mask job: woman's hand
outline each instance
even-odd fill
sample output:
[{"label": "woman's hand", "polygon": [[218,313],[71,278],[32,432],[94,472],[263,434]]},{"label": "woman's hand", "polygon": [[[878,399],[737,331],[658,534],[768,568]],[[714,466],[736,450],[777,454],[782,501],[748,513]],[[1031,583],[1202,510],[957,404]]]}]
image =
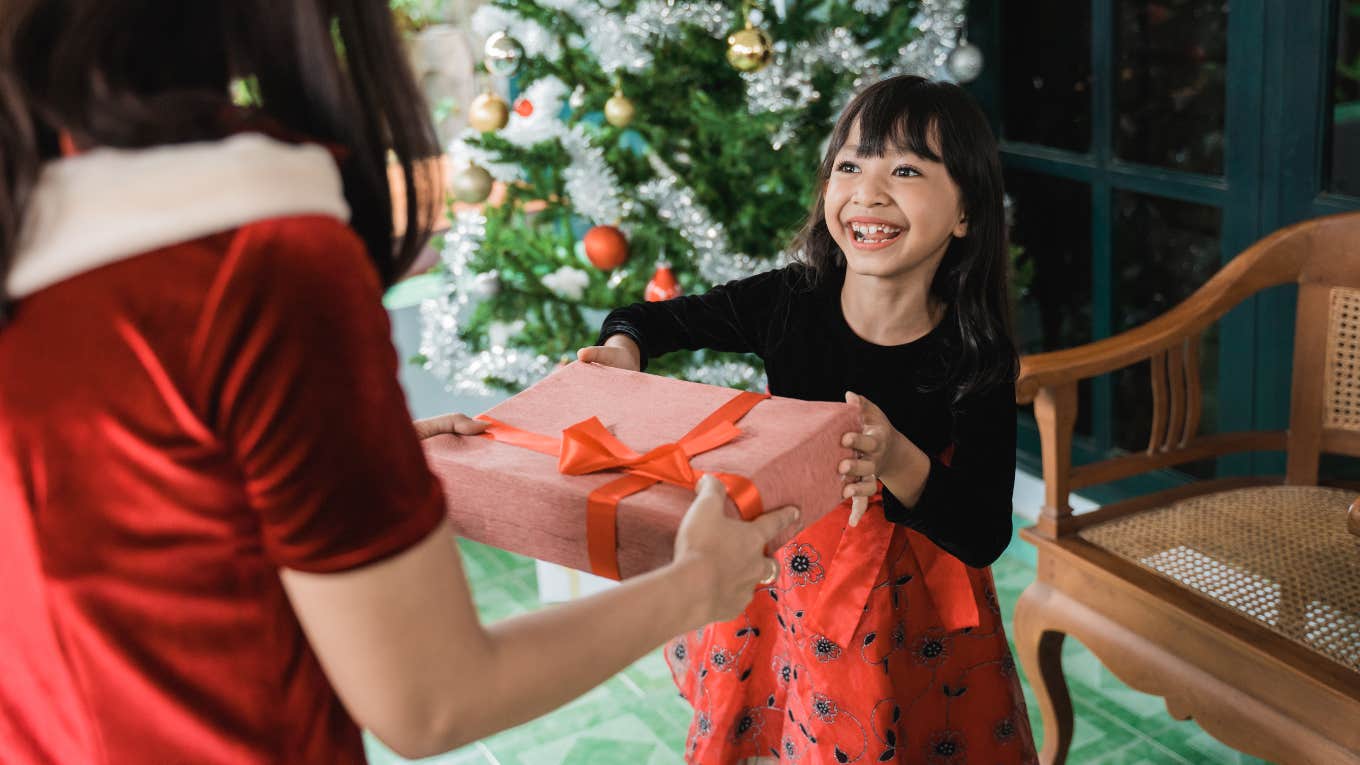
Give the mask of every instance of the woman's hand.
[{"label": "woman's hand", "polygon": [[632,371],[641,371],[641,353],[636,343],[629,336],[622,334],[616,334],[607,338],[604,345],[582,348],[578,350],[578,360],[585,362],[590,362]]},{"label": "woman's hand", "polygon": [[710,475],[704,475],[697,487],[697,496],[681,522],[675,542],[675,565],[679,568],[690,567],[695,575],[690,578],[708,590],[708,596],[699,598],[700,611],[694,626],[735,618],[747,605],[757,584],[772,582],[778,572],[778,563],[766,555],[766,546],[798,521],[799,511],[791,506],[768,512],[749,522],[731,516],[725,509],[727,500],[723,483]]},{"label": "woman's hand", "polygon": [[471,418],[461,413],[452,413],[415,421],[413,423],[418,436],[422,440],[439,434],[473,435],[480,434],[488,427],[489,423]]},{"label": "woman's hand", "polygon": [[848,525],[855,526],[867,511],[869,500],[878,490],[879,478],[894,487],[901,486],[901,481],[891,481],[887,478],[901,476],[910,471],[912,452],[919,452],[912,443],[894,428],[882,410],[866,398],[852,392],[846,392],[846,402],[859,407],[863,424],[862,431],[843,434],[842,445],[856,450],[856,458],[843,460],[838,468],[846,483],[843,490],[843,498],[853,498]]}]

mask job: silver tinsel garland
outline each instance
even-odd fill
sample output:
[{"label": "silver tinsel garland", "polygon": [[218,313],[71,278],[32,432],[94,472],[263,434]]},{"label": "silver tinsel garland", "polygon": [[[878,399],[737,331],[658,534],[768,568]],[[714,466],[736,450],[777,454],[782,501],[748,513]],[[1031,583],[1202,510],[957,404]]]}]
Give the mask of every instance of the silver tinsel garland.
[{"label": "silver tinsel garland", "polygon": [[561,11],[571,17],[583,30],[583,39],[574,39],[573,43],[585,48],[588,40],[608,41],[607,45],[590,50],[603,72],[613,75],[622,70],[641,72],[653,66],[653,54],[650,48],[655,40],[671,38],[684,26],[690,25],[702,28],[715,37],[724,37],[734,24],[735,13],[718,2],[687,3],[662,0],[647,0],[626,16],[616,14],[594,2],[583,2],[579,0],[539,0],[539,5]]},{"label": "silver tinsel garland", "polygon": [[425,357],[424,367],[453,390],[488,395],[494,392],[487,380],[501,380],[517,387],[527,387],[551,371],[553,363],[546,355],[522,348],[498,345],[482,351],[473,351],[460,334],[475,308],[475,298],[486,289],[477,284],[478,275],[468,267],[469,260],[480,246],[485,234],[486,218],[478,213],[458,214],[447,234],[441,257],[449,275],[446,294],[422,302],[420,309],[422,318],[421,354]]},{"label": "silver tinsel garland", "polygon": [[602,150],[592,143],[582,124],[575,124],[559,138],[563,147],[571,158],[571,163],[563,172],[565,190],[575,212],[596,224],[617,225],[632,208],[621,196],[617,177],[605,158]]},{"label": "silver tinsel garland", "polygon": [[737,388],[754,391],[764,391],[767,385],[766,376],[750,363],[729,361],[687,367],[682,374],[685,379],[695,382],[726,387]]},{"label": "silver tinsel garland", "polygon": [[898,51],[896,59],[883,69],[881,76],[889,76],[901,74],[914,74],[952,81],[953,76],[945,65],[950,53],[957,45],[959,31],[966,19],[966,0],[922,0],[919,13],[912,24],[923,33]]},{"label": "silver tinsel garland", "polygon": [[778,258],[761,258],[742,253],[731,253],[724,226],[695,200],[693,192],[682,184],[675,173],[654,153],[647,158],[659,177],[639,185],[636,192],[637,198],[654,206],[661,221],[678,233],[693,247],[693,262],[702,278],[711,284],[720,284],[766,271],[778,266]]},{"label": "silver tinsel garland", "polygon": [[854,0],[852,7],[857,11],[868,16],[880,16],[888,13],[892,6],[892,0]]},{"label": "silver tinsel garland", "polygon": [[[775,61],[764,69],[743,75],[746,85],[748,111],[753,114],[784,112],[796,114],[823,96],[812,85],[812,73],[818,68],[859,72],[853,84],[855,91],[883,77],[901,74],[915,74],[945,80],[953,79],[945,63],[957,44],[957,32],[964,20],[965,0],[921,0],[920,9],[912,24],[923,34],[890,56],[884,51],[874,51],[857,42],[847,29],[836,27],[812,42],[804,41],[776,51]],[[833,94],[833,111],[839,111],[855,92]],[[789,136],[785,134],[772,137],[772,145],[785,143]],[[878,0],[858,0],[868,6]],[[871,13],[857,4],[856,9],[867,14]],[[885,0],[883,13],[889,9]]]}]

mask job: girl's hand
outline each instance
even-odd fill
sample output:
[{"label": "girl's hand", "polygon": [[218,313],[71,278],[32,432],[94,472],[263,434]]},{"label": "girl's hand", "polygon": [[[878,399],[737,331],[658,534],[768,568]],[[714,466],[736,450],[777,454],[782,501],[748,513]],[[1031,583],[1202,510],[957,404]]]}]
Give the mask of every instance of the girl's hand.
[{"label": "girl's hand", "polygon": [[878,477],[900,470],[906,439],[891,424],[881,409],[867,399],[847,390],[846,402],[859,407],[863,424],[862,431],[846,433],[842,439],[842,445],[856,450],[856,458],[843,460],[838,468],[846,482],[842,497],[853,499],[848,525],[855,526],[867,511],[869,500],[878,490]]},{"label": "girl's hand", "polygon": [[470,418],[460,413],[451,413],[412,422],[418,435],[421,440],[440,434],[473,435],[480,434],[489,426],[487,422]]},{"label": "girl's hand", "polygon": [[607,338],[604,345],[582,348],[578,350],[578,360],[585,362],[590,362],[632,371],[641,371],[641,357],[640,350],[635,342],[625,334],[616,334]]}]

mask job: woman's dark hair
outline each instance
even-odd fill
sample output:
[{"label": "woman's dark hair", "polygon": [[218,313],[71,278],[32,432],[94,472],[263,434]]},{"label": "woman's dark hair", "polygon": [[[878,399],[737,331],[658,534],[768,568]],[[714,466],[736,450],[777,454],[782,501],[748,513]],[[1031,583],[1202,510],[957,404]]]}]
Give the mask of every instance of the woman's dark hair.
[{"label": "woman's dark hair", "polygon": [[854,125],[859,123],[859,156],[883,156],[888,149],[911,152],[930,161],[942,162],[960,191],[962,206],[968,221],[966,236],[952,239],[931,284],[931,297],[949,310],[962,346],[954,352],[944,385],[953,390],[955,402],[970,393],[1003,384],[1012,385],[1019,367],[1011,331],[1008,258],[1003,203],[1003,183],[995,138],[975,101],[960,87],[915,76],[895,76],[870,85],[846,106],[834,129],[820,169],[817,199],[792,248],[815,284],[846,265],[844,255],[832,237],[825,221],[825,183],[830,179],[835,159]]},{"label": "woman's dark hair", "polygon": [[[2,285],[14,259],[25,210],[43,162],[59,155],[58,132],[68,132],[78,146],[137,147],[217,139],[242,127],[247,117],[285,133],[340,147],[342,179],[352,221],[385,285],[400,277],[428,240],[440,184],[433,162],[420,162],[439,153],[439,144],[386,2],[375,0],[0,0],[0,310],[8,304]],[[402,166],[406,204],[404,232],[396,239],[386,164],[389,150]],[[231,107],[230,85],[237,78],[250,82],[259,104],[249,115]]]}]

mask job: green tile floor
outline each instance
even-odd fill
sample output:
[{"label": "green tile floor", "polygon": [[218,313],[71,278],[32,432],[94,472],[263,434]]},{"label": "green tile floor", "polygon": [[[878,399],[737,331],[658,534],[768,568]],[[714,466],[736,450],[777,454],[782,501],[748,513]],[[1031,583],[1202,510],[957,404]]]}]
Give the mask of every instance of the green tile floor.
[{"label": "green tile floor", "polygon": [[[689,707],[676,695],[660,652],[654,652],[597,688],[552,714],[450,753],[420,761],[426,765],[680,765],[682,748],[689,721]],[[1068,638],[1064,651],[1064,666],[1076,709],[1076,729],[1069,762],[1075,765],[1137,765],[1141,764],[1244,765],[1263,761],[1234,752],[1208,736],[1192,722],[1178,722],[1167,715],[1161,699],[1125,687],[1076,641]],[[470,542],[461,542],[464,560],[483,620],[493,621],[539,607],[533,560]],[[992,567],[1002,607],[1009,624],[1017,597],[1034,578],[1033,549],[1015,539],[1005,555]],[[398,765],[406,762],[370,737],[366,738],[371,765]],[[1041,725],[1028,683],[1024,689],[1036,738],[1042,740]]]}]

